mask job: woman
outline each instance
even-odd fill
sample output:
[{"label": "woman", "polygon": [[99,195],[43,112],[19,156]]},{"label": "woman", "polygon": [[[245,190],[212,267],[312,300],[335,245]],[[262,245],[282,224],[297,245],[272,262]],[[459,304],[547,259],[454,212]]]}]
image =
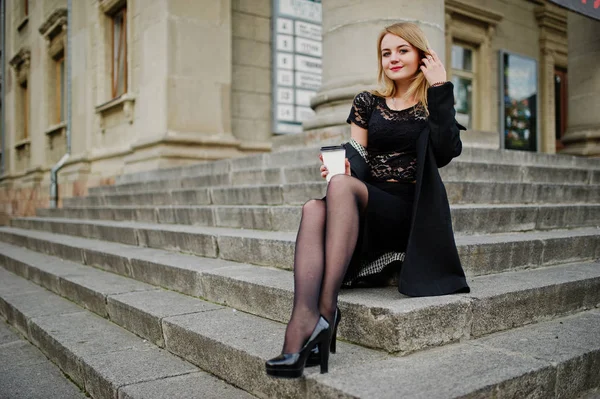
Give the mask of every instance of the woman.
[{"label": "woman", "polygon": [[[335,352],[335,334],[341,315],[337,307],[337,296],[342,285],[378,284],[397,273],[398,290],[405,295],[414,296],[442,295],[469,291],[455,245],[447,196],[438,171],[462,151],[458,128],[465,129],[455,122],[453,89],[440,58],[428,45],[425,35],[417,25],[410,23],[398,23],[385,28],[378,37],[379,82],[384,87],[377,91],[360,93],[355,97],[348,120],[351,125],[351,141],[346,146],[346,174],[333,176],[328,185],[326,199],[309,201],[304,205],[296,245],[294,265],[294,304],[291,318],[286,330],[282,354],[266,363],[267,373],[272,376],[294,378],[302,375],[305,364],[320,364],[322,373],[327,372],[329,352]],[[327,169],[324,165],[320,167],[322,178],[328,175]],[[397,262],[402,260],[402,267],[395,271]]]}]

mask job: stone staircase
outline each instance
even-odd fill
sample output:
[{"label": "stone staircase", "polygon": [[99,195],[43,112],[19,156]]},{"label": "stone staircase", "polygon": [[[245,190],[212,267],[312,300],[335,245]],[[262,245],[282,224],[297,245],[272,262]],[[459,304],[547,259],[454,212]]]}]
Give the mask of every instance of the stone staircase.
[{"label": "stone staircase", "polygon": [[309,368],[301,380],[276,380],[265,376],[264,361],[279,353],[293,297],[292,262],[301,203],[324,194],[326,186],[318,174],[317,148],[301,148],[242,158],[121,176],[115,185],[92,188],[88,197],[65,199],[63,209],[39,209],[36,217],[15,219],[0,234],[0,314],[94,398],[120,398],[171,397],[240,397],[249,396],[281,398],[452,398],[457,397],[572,398],[600,386],[600,160],[519,152],[466,148],[461,156],[440,171],[448,190],[458,250],[472,290],[470,294],[407,299],[394,288],[343,290],[339,301],[344,317],[340,325],[338,353],[331,358],[330,373],[323,375]]}]

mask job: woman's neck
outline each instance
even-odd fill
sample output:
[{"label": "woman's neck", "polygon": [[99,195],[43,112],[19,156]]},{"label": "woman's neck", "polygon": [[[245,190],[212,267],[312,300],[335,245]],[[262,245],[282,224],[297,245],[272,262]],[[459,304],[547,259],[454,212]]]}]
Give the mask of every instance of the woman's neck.
[{"label": "woman's neck", "polygon": [[397,98],[404,98],[405,94],[407,93],[410,86],[411,81],[395,81],[395,93],[394,97]]}]

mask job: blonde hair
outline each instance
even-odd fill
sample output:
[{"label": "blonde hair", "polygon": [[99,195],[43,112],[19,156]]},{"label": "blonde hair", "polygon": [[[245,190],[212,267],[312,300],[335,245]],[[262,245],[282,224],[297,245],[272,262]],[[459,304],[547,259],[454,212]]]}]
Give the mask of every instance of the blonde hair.
[{"label": "blonde hair", "polygon": [[[429,50],[429,44],[423,31],[415,23],[403,22],[388,26],[382,30],[378,37],[377,43],[378,65],[378,82],[382,87],[371,92],[374,94],[383,97],[394,97],[396,94],[396,87],[393,80],[386,76],[382,63],[381,43],[385,35],[389,33],[401,38],[417,49],[420,60],[430,54]],[[414,98],[419,102],[421,102],[427,111],[427,91],[429,84],[420,68],[418,68],[413,80],[404,96],[405,99]]]}]

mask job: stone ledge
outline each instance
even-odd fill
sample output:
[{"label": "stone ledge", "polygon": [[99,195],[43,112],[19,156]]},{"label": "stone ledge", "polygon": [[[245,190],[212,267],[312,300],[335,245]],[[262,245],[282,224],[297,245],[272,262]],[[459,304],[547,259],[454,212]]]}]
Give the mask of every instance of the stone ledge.
[{"label": "stone ledge", "polygon": [[29,22],[29,18],[30,17],[26,16],[18,23],[17,27],[17,31],[22,31],[28,23]]},{"label": "stone ledge", "polygon": [[58,7],[60,8],[56,8],[40,26],[38,30],[40,34],[44,36],[49,40],[58,28],[61,27],[67,23],[67,9],[63,7]]},{"label": "stone ledge", "polygon": [[51,137],[55,135],[60,135],[64,132],[66,132],[66,128],[67,126],[66,122],[60,122],[60,123],[53,125],[49,127],[44,131],[45,135]]},{"label": "stone ledge", "polygon": [[114,13],[118,11],[127,4],[126,0],[101,0],[98,2],[98,6],[102,12],[109,15]]},{"label": "stone ledge", "polygon": [[[111,100],[107,102],[96,106],[94,111],[102,116],[107,112],[120,109],[124,114],[127,121],[131,124],[133,123],[133,108],[135,101],[135,96],[130,93],[125,93],[119,97]],[[101,127],[103,131],[105,130],[102,122]]]},{"label": "stone ledge", "polygon": [[23,139],[19,141],[17,141],[14,145],[15,150],[19,152],[26,151],[30,148],[31,144],[31,139],[29,138],[25,139]]}]

